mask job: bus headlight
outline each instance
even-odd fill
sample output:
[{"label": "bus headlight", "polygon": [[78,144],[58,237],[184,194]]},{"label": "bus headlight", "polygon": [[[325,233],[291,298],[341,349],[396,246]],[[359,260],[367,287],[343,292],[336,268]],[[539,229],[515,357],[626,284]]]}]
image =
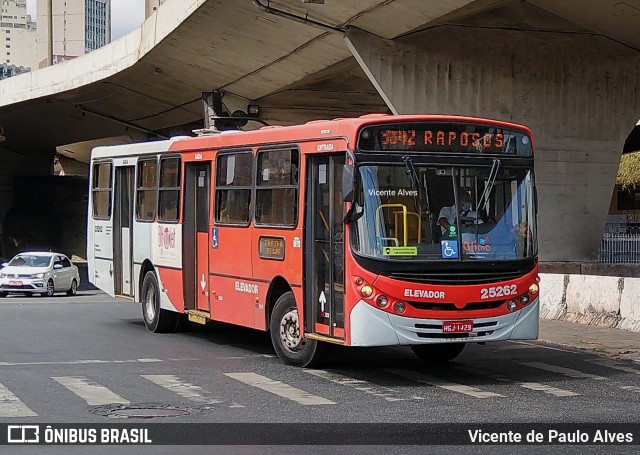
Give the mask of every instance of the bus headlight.
[{"label": "bus headlight", "polygon": [[530,302],[530,298],[529,298],[528,294],[524,294],[520,296],[520,302],[523,304],[521,305],[526,305]]},{"label": "bus headlight", "polygon": [[382,295],[379,295],[376,300],[376,304],[381,308],[385,308],[388,304],[388,300],[386,296]]},{"label": "bus headlight", "polygon": [[361,295],[366,298],[371,297],[373,294],[373,290],[371,286],[367,285],[366,285],[362,287],[360,291]]},{"label": "bus headlight", "polygon": [[396,301],[394,304],[394,311],[400,314],[403,314],[406,310],[406,305],[404,302],[400,301]]},{"label": "bus headlight", "polygon": [[509,300],[507,303],[507,307],[509,311],[515,311],[517,305],[515,300]]},{"label": "bus headlight", "polygon": [[539,292],[539,288],[538,284],[533,283],[529,288],[529,293],[534,295],[538,293]]}]

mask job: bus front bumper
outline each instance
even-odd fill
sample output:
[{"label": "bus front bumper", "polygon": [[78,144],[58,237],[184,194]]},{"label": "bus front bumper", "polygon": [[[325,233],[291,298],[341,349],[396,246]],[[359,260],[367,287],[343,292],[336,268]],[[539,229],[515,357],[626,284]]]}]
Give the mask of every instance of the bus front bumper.
[{"label": "bus front bumper", "polygon": [[[537,339],[539,328],[539,299],[537,298],[527,306],[516,312],[501,316],[473,319],[474,326],[472,332],[468,334],[444,333],[442,329],[445,320],[435,319],[410,318],[389,313],[373,307],[362,300],[358,302],[352,311],[350,317],[350,346],[376,346],[409,345],[460,342],[480,342],[514,340],[526,340]],[[463,319],[459,317],[450,320]]]}]

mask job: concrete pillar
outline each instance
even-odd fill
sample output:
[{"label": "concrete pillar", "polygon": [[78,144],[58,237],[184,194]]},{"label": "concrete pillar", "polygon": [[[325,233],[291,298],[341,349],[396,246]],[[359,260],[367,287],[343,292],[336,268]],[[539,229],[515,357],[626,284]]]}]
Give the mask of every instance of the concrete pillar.
[{"label": "concrete pillar", "polygon": [[[392,112],[400,114],[420,113],[468,115],[511,121],[529,126],[534,132],[537,180],[539,199],[539,239],[541,261],[588,261],[596,259],[624,142],[640,116],[640,56],[637,51],[605,37],[581,32],[565,32],[579,28],[530,5],[525,12],[510,10],[502,12],[494,10],[459,24],[445,24],[413,35],[400,41],[389,41],[357,29],[350,29],[344,38],[347,45]],[[517,17],[517,30],[508,24],[509,13]],[[542,24],[552,30],[538,31]],[[517,7],[525,8],[527,4],[518,2]],[[530,28],[521,22],[529,20]]]}]

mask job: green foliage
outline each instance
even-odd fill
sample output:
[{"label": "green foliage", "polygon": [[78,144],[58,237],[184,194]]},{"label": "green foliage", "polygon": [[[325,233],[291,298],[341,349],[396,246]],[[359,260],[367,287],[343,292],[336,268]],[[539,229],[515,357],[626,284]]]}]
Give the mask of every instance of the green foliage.
[{"label": "green foliage", "polygon": [[622,186],[623,189],[630,189],[640,185],[640,151],[638,152],[630,153],[622,155],[618,171],[616,182],[617,184]]}]

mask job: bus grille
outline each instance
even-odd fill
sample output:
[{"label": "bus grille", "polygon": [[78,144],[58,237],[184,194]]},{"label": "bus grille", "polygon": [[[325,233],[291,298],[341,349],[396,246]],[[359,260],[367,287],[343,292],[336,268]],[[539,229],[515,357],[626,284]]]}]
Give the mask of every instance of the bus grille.
[{"label": "bus grille", "polygon": [[452,303],[430,302],[416,302],[412,301],[406,302],[411,306],[420,310],[445,311],[461,311],[484,310],[499,308],[506,300],[500,300],[498,301],[493,301],[473,302],[467,303],[465,307],[459,308]]},{"label": "bus grille", "polygon": [[416,333],[419,338],[434,339],[475,339],[479,338],[493,334],[493,330],[489,331],[475,332],[472,337],[469,333],[419,333],[421,332]]},{"label": "bus grille", "polygon": [[480,284],[515,279],[523,275],[523,271],[512,271],[503,272],[452,272],[395,272],[383,273],[382,275],[395,279],[410,282],[429,284]]}]

